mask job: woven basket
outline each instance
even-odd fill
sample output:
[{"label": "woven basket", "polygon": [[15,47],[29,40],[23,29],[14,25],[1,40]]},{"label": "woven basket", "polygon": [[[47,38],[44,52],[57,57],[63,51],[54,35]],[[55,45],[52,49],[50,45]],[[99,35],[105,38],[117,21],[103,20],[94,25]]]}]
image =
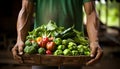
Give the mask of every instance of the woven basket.
[{"label": "woven basket", "polygon": [[40,65],[53,66],[67,65],[70,66],[68,65],[78,66],[83,65],[92,58],[89,57],[91,56],[86,56],[82,55],[78,56],[66,56],[60,55],[62,56],[47,55],[42,55],[36,54],[32,55],[24,54],[23,56],[22,54],[23,61],[24,63],[22,64],[35,65]]}]

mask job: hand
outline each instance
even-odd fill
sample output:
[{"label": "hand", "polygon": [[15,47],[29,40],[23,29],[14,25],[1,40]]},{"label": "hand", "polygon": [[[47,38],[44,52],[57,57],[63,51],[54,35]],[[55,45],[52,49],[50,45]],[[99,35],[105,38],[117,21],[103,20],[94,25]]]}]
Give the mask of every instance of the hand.
[{"label": "hand", "polygon": [[89,65],[92,65],[98,62],[101,58],[103,54],[103,51],[101,47],[100,47],[98,42],[92,42],[90,43],[91,55],[89,55],[93,58],[85,64],[88,66]]},{"label": "hand", "polygon": [[23,53],[24,42],[22,41],[17,41],[17,42],[13,48],[12,49],[13,58],[19,62],[19,63],[23,63],[21,56]]}]

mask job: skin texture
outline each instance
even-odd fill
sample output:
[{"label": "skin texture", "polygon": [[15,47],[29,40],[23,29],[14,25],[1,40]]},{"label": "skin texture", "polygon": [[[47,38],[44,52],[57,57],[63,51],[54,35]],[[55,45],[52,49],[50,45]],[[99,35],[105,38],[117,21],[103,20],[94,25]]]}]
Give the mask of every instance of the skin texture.
[{"label": "skin texture", "polygon": [[91,57],[93,57],[93,59],[91,59],[88,63],[87,61],[86,65],[91,65],[96,63],[97,61],[98,63],[98,59],[99,61],[103,54],[103,51],[98,42],[98,31],[99,23],[97,15],[95,10],[94,3],[95,2],[88,2],[90,3],[86,3],[85,2],[84,7],[87,17],[87,21],[86,26],[88,34],[88,35],[90,42],[91,53]]},{"label": "skin texture", "polygon": [[[27,33],[30,28],[32,18],[33,8],[33,3],[29,1],[31,0],[22,0],[22,7],[19,13],[17,23],[17,41],[15,45],[12,49],[13,56],[15,60],[19,61],[21,63],[23,62],[21,57],[20,57],[23,53],[24,44],[25,38],[27,35]],[[94,3],[93,1],[89,2],[88,2],[84,4],[84,6],[85,12],[87,16],[87,21],[86,26],[88,34],[89,39],[90,41],[91,55],[92,59],[85,64],[87,65],[92,65],[99,61],[103,54],[103,51],[98,42],[98,27],[99,27],[98,23],[99,23],[97,15],[95,10]]]}]

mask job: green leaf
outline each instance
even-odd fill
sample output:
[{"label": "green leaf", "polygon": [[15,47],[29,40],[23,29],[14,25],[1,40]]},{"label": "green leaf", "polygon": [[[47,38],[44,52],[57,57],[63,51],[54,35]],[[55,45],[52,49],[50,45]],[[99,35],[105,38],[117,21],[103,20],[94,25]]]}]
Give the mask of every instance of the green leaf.
[{"label": "green leaf", "polygon": [[47,28],[47,30],[55,30],[57,27],[56,23],[50,20],[46,26]]}]

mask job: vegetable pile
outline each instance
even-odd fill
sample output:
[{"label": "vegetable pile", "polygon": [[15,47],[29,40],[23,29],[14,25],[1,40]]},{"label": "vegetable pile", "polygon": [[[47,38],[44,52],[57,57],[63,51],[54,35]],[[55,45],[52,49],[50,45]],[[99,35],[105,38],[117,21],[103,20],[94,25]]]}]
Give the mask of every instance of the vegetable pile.
[{"label": "vegetable pile", "polygon": [[87,39],[84,36],[83,38],[83,33],[78,31],[75,28],[74,30],[74,26],[70,27],[66,29],[63,27],[58,27],[55,22],[51,21],[49,21],[46,25],[42,25],[37,28],[33,29],[32,31],[28,32],[28,36],[26,38],[24,50],[25,53],[30,54],[36,54],[47,55],[45,54],[50,55],[62,55],[71,56],[86,55],[90,55],[89,43]]}]

